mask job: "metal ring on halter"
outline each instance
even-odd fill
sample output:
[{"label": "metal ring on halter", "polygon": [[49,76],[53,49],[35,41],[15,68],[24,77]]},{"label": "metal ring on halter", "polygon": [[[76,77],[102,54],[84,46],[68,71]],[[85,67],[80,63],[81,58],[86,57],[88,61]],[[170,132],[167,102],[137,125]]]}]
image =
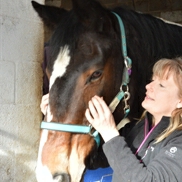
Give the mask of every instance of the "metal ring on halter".
[{"label": "metal ring on halter", "polygon": [[90,130],[88,134],[93,137],[94,137],[93,133],[95,132],[91,132],[91,131],[93,127],[91,124],[89,124]]},{"label": "metal ring on halter", "polygon": [[125,57],[124,60],[125,65],[128,70],[129,67],[128,66],[127,57]]},{"label": "metal ring on halter", "polygon": [[129,63],[130,61],[130,59],[127,55],[124,59],[124,62],[127,69],[131,69],[131,63]]},{"label": "metal ring on halter", "polygon": [[[129,89],[128,85],[122,84],[120,88],[120,91],[128,92],[129,94]],[[126,89],[122,89],[125,87],[126,87]],[[124,91],[125,90],[127,91]]]}]

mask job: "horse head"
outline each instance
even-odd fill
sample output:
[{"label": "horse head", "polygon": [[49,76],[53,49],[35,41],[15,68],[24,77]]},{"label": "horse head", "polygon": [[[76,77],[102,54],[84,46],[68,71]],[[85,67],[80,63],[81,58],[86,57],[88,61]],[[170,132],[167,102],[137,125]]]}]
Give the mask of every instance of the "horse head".
[{"label": "horse head", "polygon": [[[117,21],[113,14],[108,10],[102,7],[98,2],[91,0],[74,0],[72,10],[68,11],[64,9],[41,5],[35,2],[32,2],[34,8],[46,24],[56,27],[49,43],[51,55],[50,61],[48,62],[47,71],[50,78],[49,95],[49,102],[47,118],[47,122],[50,122],[75,125],[88,126],[89,124],[85,117],[85,111],[88,106],[88,102],[95,94],[103,97],[108,105],[119,91],[122,80],[122,72],[124,65],[123,57],[121,52],[120,31],[117,23],[112,23]],[[97,151],[97,145],[92,135],[81,133],[76,133],[61,131],[43,130],[41,134],[37,168],[37,180],[40,182],[45,182],[58,181],[62,182],[66,181],[77,182],[81,181],[84,170],[86,166],[92,168],[97,167],[94,161]],[[118,106],[115,115],[116,123],[123,116]],[[105,157],[102,162],[107,163]],[[117,119],[118,112],[120,117]]]}]

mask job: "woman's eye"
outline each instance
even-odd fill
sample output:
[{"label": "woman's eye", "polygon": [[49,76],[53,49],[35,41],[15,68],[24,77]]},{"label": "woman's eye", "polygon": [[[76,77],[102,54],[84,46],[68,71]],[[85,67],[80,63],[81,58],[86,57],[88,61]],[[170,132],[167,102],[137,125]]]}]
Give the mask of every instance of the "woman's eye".
[{"label": "woman's eye", "polygon": [[102,73],[102,71],[100,70],[96,71],[91,75],[91,76],[90,80],[93,81],[101,77]]},{"label": "woman's eye", "polygon": [[164,87],[161,83],[160,85],[159,83],[160,87]]}]

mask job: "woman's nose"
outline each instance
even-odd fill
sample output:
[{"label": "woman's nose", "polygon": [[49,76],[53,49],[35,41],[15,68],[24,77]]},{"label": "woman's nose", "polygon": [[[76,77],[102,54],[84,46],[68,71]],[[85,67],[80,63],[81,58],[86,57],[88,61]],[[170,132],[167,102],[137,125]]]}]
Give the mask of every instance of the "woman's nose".
[{"label": "woman's nose", "polygon": [[150,82],[150,83],[146,85],[146,89],[148,90],[152,90],[153,86],[152,88],[152,82]]}]

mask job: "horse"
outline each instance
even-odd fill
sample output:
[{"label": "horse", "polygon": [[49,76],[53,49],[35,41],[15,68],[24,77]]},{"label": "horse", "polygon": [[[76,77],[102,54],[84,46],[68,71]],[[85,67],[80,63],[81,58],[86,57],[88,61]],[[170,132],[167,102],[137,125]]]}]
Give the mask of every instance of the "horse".
[{"label": "horse", "polygon": [[114,106],[113,113],[116,124],[119,124],[122,119],[128,117],[131,121],[134,118],[139,118],[143,111],[141,103],[145,95],[145,86],[150,80],[154,63],[161,58],[174,58],[182,55],[182,28],[179,24],[171,23],[156,17],[120,7],[113,8],[112,10],[105,7],[95,0],[72,0],[72,10],[67,10],[56,7],[42,5],[32,0],[33,7],[43,21],[50,29],[54,30],[49,42],[50,56],[46,70],[49,80],[49,103],[46,117],[46,121],[42,122],[42,127],[36,172],[37,182],[77,182],[82,181],[85,169],[95,169],[101,167],[108,167],[108,162],[102,150],[103,141],[101,137],[99,142],[99,134],[89,124],[85,117],[85,111],[88,106],[88,101],[95,95],[101,96],[109,106],[118,103]]}]

